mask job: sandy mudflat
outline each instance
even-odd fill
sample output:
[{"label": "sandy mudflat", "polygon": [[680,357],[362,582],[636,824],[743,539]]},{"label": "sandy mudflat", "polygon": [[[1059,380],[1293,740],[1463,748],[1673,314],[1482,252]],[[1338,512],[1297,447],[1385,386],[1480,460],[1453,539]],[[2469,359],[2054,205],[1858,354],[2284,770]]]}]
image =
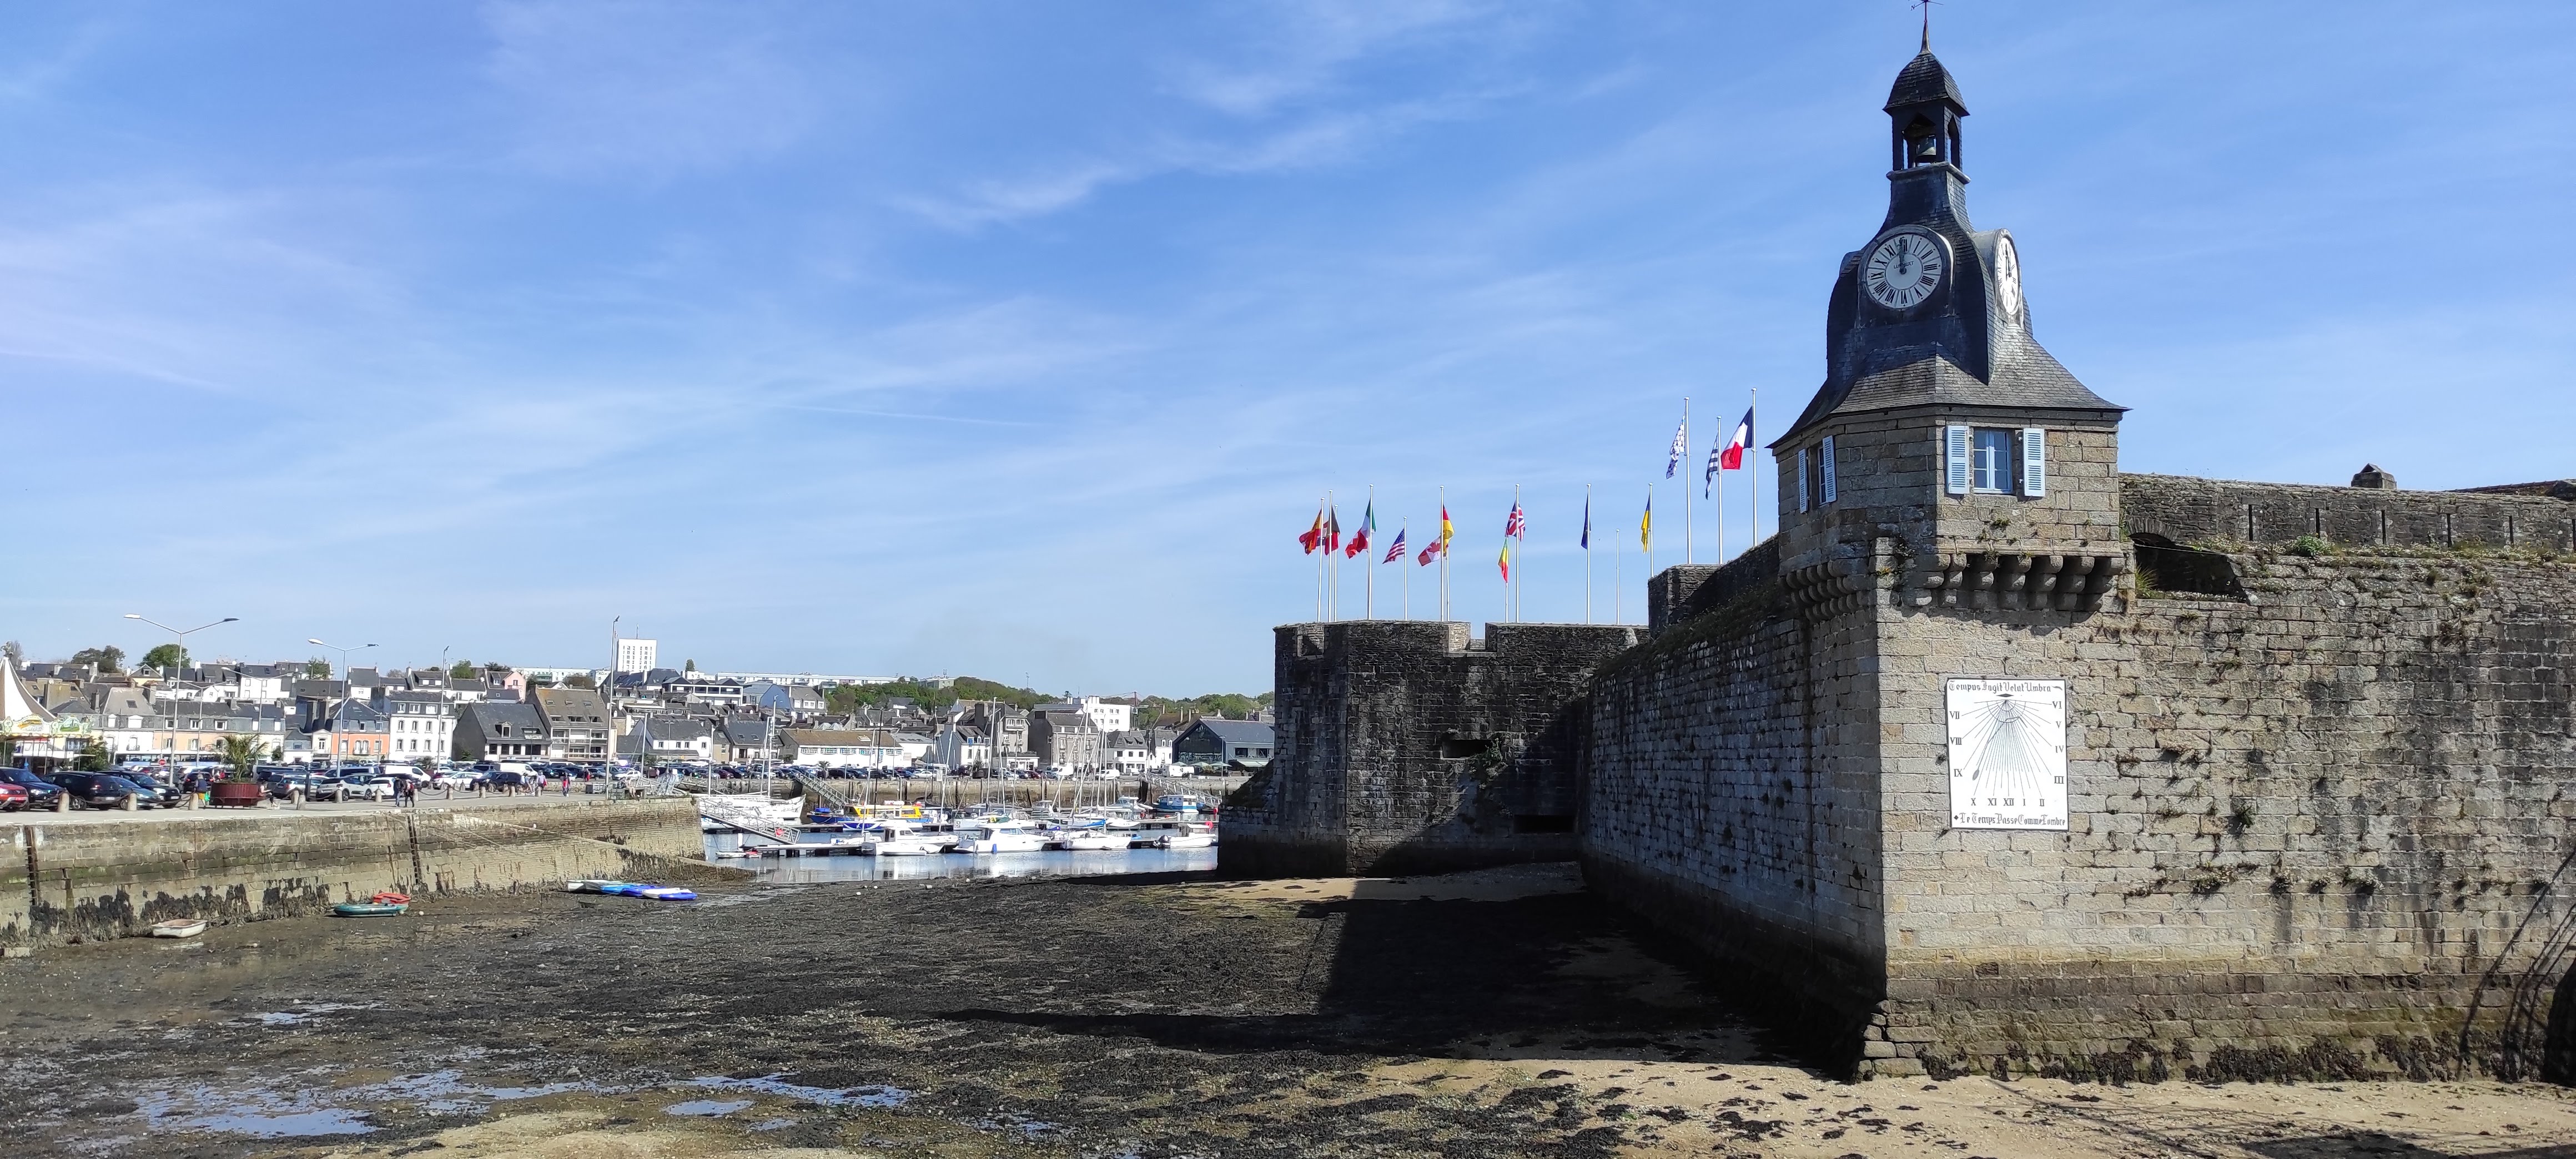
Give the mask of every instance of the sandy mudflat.
[{"label": "sandy mudflat", "polygon": [[0,1154],[554,1156],[569,1159],[731,1155],[1398,1156],[1865,1156],[2576,1157],[2576,1100],[2554,1087],[2483,1083],[2105,1086],[2044,1080],[1840,1083],[1799,1064],[1753,1027],[1763,995],[1725,992],[1664,946],[1625,927],[1560,866],[1441,878],[1233,883],[1182,877],[724,887],[687,906],[545,893],[431,901],[407,919],[279,921],[218,928],[197,942],[85,945],[0,963]]}]

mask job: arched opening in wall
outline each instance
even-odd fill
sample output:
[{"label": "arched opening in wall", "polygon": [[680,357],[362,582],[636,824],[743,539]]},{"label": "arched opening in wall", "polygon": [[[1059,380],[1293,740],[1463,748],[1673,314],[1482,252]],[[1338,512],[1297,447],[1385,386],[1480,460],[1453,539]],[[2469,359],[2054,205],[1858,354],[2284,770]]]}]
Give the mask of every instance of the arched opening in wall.
[{"label": "arched opening in wall", "polygon": [[2244,598],[2246,594],[2232,558],[2224,553],[2182,546],[2159,534],[2140,532],[2131,536],[2138,564],[2141,595],[2181,594]]},{"label": "arched opening in wall", "polygon": [[2542,1080],[2562,1085],[2576,1086],[2576,969],[2572,969],[2557,983],[2546,1025],[2539,1069]]},{"label": "arched opening in wall", "polygon": [[1485,754],[1491,746],[1491,738],[1479,736],[1462,736],[1453,734],[1440,739],[1440,758],[1448,760],[1467,759]]}]

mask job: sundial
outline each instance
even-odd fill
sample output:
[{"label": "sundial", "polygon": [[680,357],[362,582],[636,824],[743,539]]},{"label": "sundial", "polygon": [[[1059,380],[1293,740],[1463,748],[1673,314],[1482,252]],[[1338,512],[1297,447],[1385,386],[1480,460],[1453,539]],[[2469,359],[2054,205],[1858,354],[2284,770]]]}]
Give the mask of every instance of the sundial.
[{"label": "sundial", "polygon": [[2065,830],[2069,826],[2065,748],[2067,689],[2065,681],[2003,678],[1949,678],[1946,705],[1953,828]]}]

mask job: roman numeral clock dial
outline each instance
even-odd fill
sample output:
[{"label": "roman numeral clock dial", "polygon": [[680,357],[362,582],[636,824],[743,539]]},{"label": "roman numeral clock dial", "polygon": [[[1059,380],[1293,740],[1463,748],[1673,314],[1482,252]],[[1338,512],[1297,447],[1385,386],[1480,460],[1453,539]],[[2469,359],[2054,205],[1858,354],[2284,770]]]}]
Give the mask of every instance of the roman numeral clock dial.
[{"label": "roman numeral clock dial", "polygon": [[1947,262],[1944,255],[1931,239],[1915,233],[1900,233],[1887,238],[1871,251],[1863,265],[1864,290],[1876,303],[1891,309],[1909,309],[1929,297],[1938,284]]}]

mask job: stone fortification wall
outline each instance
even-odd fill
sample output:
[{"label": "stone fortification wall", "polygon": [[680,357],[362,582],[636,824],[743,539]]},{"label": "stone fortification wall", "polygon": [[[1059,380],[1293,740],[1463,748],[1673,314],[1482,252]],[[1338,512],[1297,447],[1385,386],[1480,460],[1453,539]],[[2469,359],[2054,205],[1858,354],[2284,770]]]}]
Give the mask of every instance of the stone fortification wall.
[{"label": "stone fortification wall", "polygon": [[[2535,557],[2375,550],[2313,557],[2265,551],[2235,557],[2251,599],[2165,596],[2087,618],[1907,608],[1882,619],[1880,653],[1888,1001],[1866,1047],[1879,1071],[2101,1068],[2226,1076],[2487,1070],[2528,1075],[2541,1057],[2551,995],[2570,966],[2569,862],[2576,853],[2576,713],[2565,668],[2576,637],[2576,567]],[[2061,676],[2069,681],[2070,830],[2064,833],[1950,829],[1942,682],[1945,675]]]},{"label": "stone fortification wall", "polygon": [[[1866,627],[1816,629],[1798,618],[1775,578],[1777,559],[1765,546],[1726,567],[1669,577],[1675,598],[1651,606],[1707,610],[1660,625],[1652,642],[1605,667],[1593,690],[1582,848],[1587,879],[1606,896],[1727,962],[1803,998],[1810,1023],[1857,1055],[1861,1029],[1882,993],[1884,966],[1878,846],[1879,790],[1871,769],[1877,741],[1868,681],[1873,640]],[[1700,593],[1731,593],[1713,607]]]},{"label": "stone fortification wall", "polygon": [[1490,623],[1479,641],[1463,622],[1349,621],[1282,626],[1276,632],[1275,677],[1280,712],[1271,767],[1232,796],[1221,816],[1221,864],[1228,873],[1256,876],[1423,872],[1574,857],[1582,695],[1599,663],[1636,643],[1635,627]]},{"label": "stone fortification wall", "polygon": [[2484,548],[2542,552],[2576,552],[2576,504],[2541,495],[2448,491],[2416,491],[2261,483],[2143,474],[2121,475],[2121,513],[2130,532],[2157,534],[2178,543],[2287,543],[2307,535],[2344,547]]},{"label": "stone fortification wall", "polygon": [[[1582,854],[1591,881],[1611,899],[1812,1000],[1809,1028],[1837,1035],[1865,1074],[2034,1071],[2083,1075],[2257,1077],[2576,1071],[2576,1014],[2551,1034],[2553,996],[2575,967],[2576,697],[2565,659],[2576,650],[2576,562],[2479,548],[2247,548],[2230,556],[2243,596],[2119,595],[2097,613],[1954,607],[1903,599],[1901,589],[1862,611],[1803,619],[1780,589],[1737,584],[1733,601],[1661,629],[1648,645],[1605,666],[1593,694]],[[1950,820],[1945,681],[1954,675],[2059,678],[2069,683],[2067,832],[1953,829]],[[1713,574],[1675,580],[1712,591]]]},{"label": "stone fortification wall", "polygon": [[187,917],[239,920],[305,914],[385,889],[413,894],[508,889],[585,877],[739,876],[739,872],[705,865],[694,805],[685,799],[618,801],[572,799],[538,804],[365,812],[257,813],[9,826],[15,849],[0,870],[0,944],[19,946],[140,935],[156,920]]}]

